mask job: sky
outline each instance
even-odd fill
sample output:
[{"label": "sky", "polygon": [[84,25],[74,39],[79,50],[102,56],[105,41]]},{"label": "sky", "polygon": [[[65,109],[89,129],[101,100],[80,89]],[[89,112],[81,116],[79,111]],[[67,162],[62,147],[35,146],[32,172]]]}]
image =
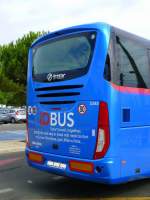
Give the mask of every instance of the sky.
[{"label": "sky", "polygon": [[144,37],[150,40],[150,9],[150,0],[0,0],[0,26],[1,24],[0,33],[0,45],[9,43],[21,37],[30,31],[53,31],[70,26],[94,22],[105,22],[113,25],[117,27],[128,31]]}]

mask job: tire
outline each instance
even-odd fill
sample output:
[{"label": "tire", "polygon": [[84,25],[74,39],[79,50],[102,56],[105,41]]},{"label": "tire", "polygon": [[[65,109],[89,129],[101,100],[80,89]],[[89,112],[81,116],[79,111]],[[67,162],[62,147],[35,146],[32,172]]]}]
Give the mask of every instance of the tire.
[{"label": "tire", "polygon": [[14,124],[16,122],[15,118],[11,118],[11,123]]}]

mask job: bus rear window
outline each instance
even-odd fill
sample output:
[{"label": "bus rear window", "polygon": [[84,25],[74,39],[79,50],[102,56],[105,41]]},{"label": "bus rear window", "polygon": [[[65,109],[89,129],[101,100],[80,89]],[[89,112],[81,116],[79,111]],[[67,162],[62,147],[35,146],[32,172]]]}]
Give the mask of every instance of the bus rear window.
[{"label": "bus rear window", "polygon": [[94,49],[96,37],[96,32],[91,31],[93,32],[87,32],[72,34],[68,36],[61,37],[56,39],[52,39],[52,40],[41,45],[33,48],[33,79],[36,81],[43,82],[47,82],[61,81],[70,79],[81,76],[87,73],[88,70],[90,65]]}]

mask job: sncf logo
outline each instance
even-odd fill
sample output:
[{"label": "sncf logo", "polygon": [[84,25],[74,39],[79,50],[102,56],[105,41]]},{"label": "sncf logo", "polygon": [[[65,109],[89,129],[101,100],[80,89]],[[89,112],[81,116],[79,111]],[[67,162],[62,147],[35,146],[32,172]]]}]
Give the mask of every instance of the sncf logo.
[{"label": "sncf logo", "polygon": [[58,112],[58,113],[53,112],[49,113],[45,112],[41,112],[40,115],[40,123],[42,126],[46,126],[48,125],[53,126],[57,126],[57,125],[61,127],[66,127],[64,126],[70,127],[70,128],[74,126],[74,121],[73,116],[74,118],[74,113],[70,112],[71,113],[64,113],[66,112],[62,113]]}]

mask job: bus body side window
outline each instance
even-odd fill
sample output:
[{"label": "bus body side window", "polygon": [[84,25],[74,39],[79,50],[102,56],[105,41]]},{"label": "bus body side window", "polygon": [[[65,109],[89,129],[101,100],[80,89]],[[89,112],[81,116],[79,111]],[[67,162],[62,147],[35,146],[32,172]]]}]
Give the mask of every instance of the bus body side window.
[{"label": "bus body side window", "polygon": [[105,80],[118,84],[119,82],[119,71],[117,67],[116,69],[117,64],[116,66],[116,53],[114,52],[116,52],[115,48],[116,50],[115,40],[116,42],[115,38],[115,34],[116,33],[112,32],[110,38],[109,46],[107,55],[105,65],[104,72],[104,76]]},{"label": "bus body side window", "polygon": [[115,53],[114,55],[115,49],[115,44],[114,46],[115,42],[114,43],[115,39],[115,34],[116,33],[112,32],[111,33],[109,44],[108,50],[106,58],[104,72],[104,76],[105,80],[110,81],[116,80],[117,76],[117,75],[116,71],[114,74],[115,68],[114,70],[115,62]]},{"label": "bus body side window", "polygon": [[107,81],[111,81],[111,73],[110,62],[110,58],[108,53],[107,55],[105,64],[104,73],[104,77]]},{"label": "bus body side window", "polygon": [[118,63],[120,71],[120,85],[123,86],[141,88],[150,88],[150,81],[149,77],[150,71],[148,60],[148,58],[147,49],[142,45],[135,41],[121,36],[122,37],[118,36],[116,38],[117,47]]}]

